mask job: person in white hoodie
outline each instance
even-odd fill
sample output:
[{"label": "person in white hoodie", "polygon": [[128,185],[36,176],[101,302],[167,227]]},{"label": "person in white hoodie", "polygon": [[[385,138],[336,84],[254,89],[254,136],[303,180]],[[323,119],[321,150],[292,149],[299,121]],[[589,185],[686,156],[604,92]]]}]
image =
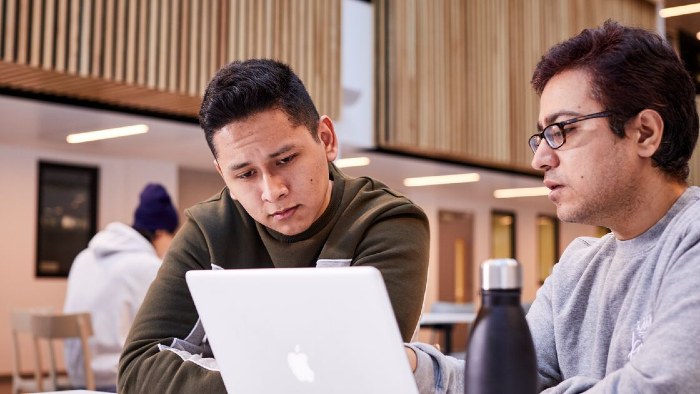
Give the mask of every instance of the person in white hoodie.
[{"label": "person in white hoodie", "polygon": [[[92,238],[87,248],[76,257],[69,273],[64,313],[90,312],[94,333],[89,342],[96,385],[100,391],[116,391],[118,361],[129,329],[151,283],[154,279],[178,225],[178,216],[169,196],[163,185],[148,183],[140,194],[140,202],[135,212],[132,226],[117,222],[110,223]],[[64,350],[67,371],[73,387],[84,387],[83,354],[79,340],[70,340],[65,343]]]}]

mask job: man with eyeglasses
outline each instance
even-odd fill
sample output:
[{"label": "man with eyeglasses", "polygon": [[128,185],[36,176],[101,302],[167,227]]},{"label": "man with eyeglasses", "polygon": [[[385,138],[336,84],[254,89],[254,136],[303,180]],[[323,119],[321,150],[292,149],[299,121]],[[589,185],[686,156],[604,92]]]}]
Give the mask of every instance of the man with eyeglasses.
[{"label": "man with eyeglasses", "polygon": [[[688,187],[689,161],[699,135],[694,84],[671,46],[655,34],[608,21],[600,28],[583,30],[579,35],[551,48],[537,65],[531,83],[540,97],[539,131],[528,140],[534,155],[531,166],[544,172],[544,183],[562,221],[608,227],[612,231],[601,238],[579,238],[571,243],[540,290],[527,316],[537,352],[539,390],[549,393],[700,393],[700,187]],[[411,344],[409,354],[421,392],[462,392],[463,364],[422,344]]]}]

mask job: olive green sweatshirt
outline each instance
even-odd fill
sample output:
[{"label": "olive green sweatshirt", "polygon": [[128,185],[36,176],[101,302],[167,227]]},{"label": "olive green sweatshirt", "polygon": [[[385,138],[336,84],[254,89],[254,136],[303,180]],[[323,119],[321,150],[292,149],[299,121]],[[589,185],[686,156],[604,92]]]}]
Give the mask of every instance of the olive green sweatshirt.
[{"label": "olive green sweatshirt", "polygon": [[[331,200],[327,209],[305,232],[292,236],[280,234],[257,223],[237,201],[232,200],[226,188],[213,197],[186,210],[187,219],[175,237],[159,271],[135,319],[120,360],[118,384],[120,393],[167,392],[226,392],[217,368],[207,368],[207,362],[193,362],[182,354],[198,353],[200,343],[189,344],[199,329],[198,316],[185,281],[185,273],[190,270],[221,268],[228,269],[251,268],[335,266],[374,266],[381,271],[404,341],[410,341],[420,316],[427,277],[429,246],[429,230],[427,217],[421,209],[405,197],[369,177],[349,178],[331,164],[330,177],[333,181]],[[222,311],[229,300],[221,299]],[[212,357],[203,350],[201,358]]]}]

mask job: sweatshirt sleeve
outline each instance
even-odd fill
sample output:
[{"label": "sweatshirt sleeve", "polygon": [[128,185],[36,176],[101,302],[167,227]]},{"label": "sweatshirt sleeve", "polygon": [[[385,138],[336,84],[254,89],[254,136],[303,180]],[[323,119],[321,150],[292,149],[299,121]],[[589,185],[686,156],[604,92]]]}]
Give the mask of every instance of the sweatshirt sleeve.
[{"label": "sweatshirt sleeve", "polygon": [[[550,275],[545,281],[543,285],[537,292],[536,298],[530,308],[526,317],[533,340],[536,354],[538,374],[538,387],[541,389],[552,387],[562,380],[559,365],[555,341],[551,294],[552,282],[554,275]],[[558,269],[556,264],[554,270]]]},{"label": "sweatshirt sleeve", "polygon": [[169,393],[197,392],[216,393],[226,393],[219,371],[206,367],[206,361],[195,355],[187,357],[173,345],[190,336],[198,321],[198,315],[185,280],[185,273],[189,270],[210,268],[210,258],[206,251],[204,238],[200,230],[193,220],[188,219],[174,239],[155,280],[150,288],[130,330],[119,364],[118,389],[119,393],[144,393],[148,392]]},{"label": "sweatshirt sleeve", "polygon": [[354,266],[373,266],[381,271],[387,290],[404,342],[409,342],[414,335],[421,312],[427,278],[429,247],[429,227],[427,217],[417,206],[407,203],[389,210],[376,219],[359,244],[356,252]]},{"label": "sweatshirt sleeve", "polygon": [[427,344],[415,342],[405,345],[415,351],[417,358],[417,364],[414,376],[420,394],[462,394],[464,391],[464,361],[450,356],[444,355],[434,347]]}]

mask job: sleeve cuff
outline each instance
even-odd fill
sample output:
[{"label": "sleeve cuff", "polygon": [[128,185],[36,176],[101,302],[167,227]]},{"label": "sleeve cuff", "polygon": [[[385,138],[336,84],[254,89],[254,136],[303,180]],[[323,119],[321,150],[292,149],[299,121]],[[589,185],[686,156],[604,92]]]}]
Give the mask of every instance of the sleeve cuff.
[{"label": "sleeve cuff", "polygon": [[436,383],[435,375],[437,371],[432,358],[430,355],[414,344],[405,344],[405,346],[409,347],[415,352],[417,365],[413,375],[420,393],[435,393]]}]

